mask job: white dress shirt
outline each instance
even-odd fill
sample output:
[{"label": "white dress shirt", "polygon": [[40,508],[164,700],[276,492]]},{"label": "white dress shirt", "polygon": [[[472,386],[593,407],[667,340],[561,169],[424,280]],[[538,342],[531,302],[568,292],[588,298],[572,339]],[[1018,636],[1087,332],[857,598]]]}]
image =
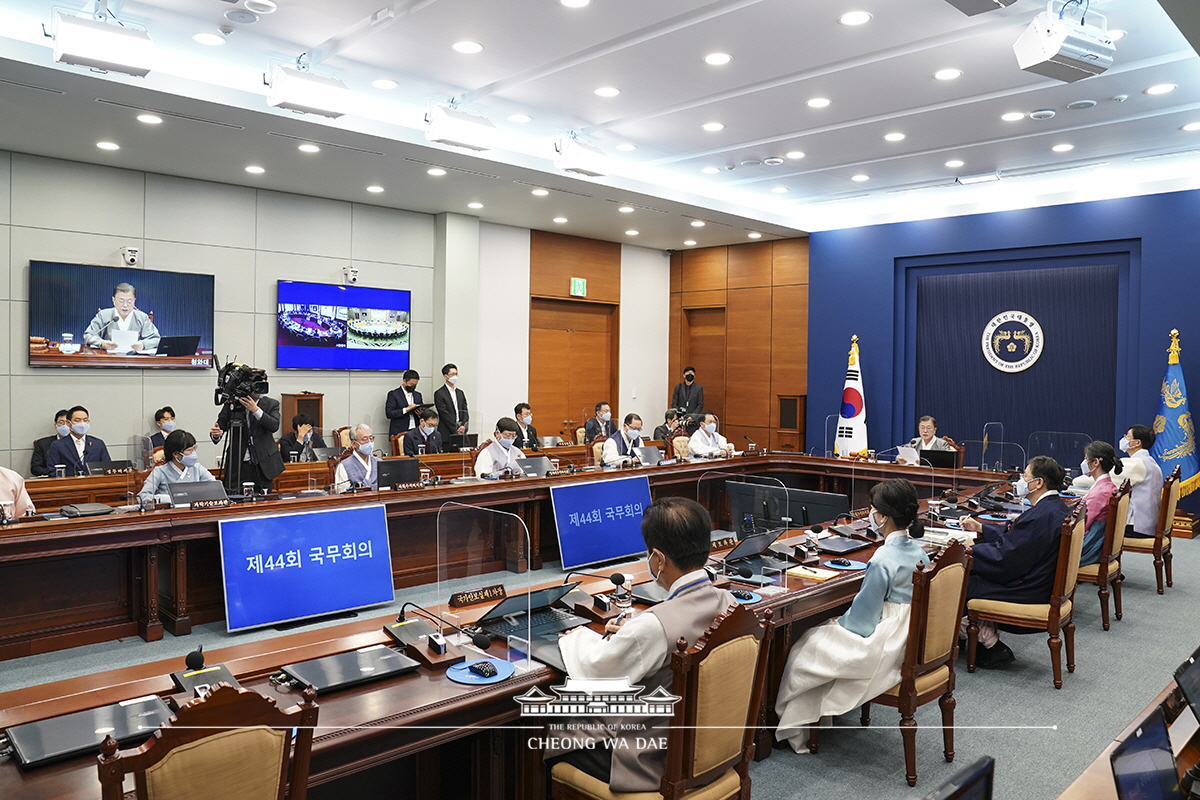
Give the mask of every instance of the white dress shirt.
[{"label": "white dress shirt", "polygon": [[[605,466],[613,466],[628,463],[633,460],[632,455],[623,456],[619,454],[616,441],[616,436],[610,436],[603,442],[601,457],[601,464]],[[633,447],[642,445],[640,437],[636,440],[638,445],[635,445],[624,431],[617,434],[625,440],[627,452]]]},{"label": "white dress shirt", "polygon": [[725,451],[728,442],[720,433],[709,434],[701,427],[689,438],[689,455],[702,457],[718,455]]},{"label": "white dress shirt", "polygon": [[509,469],[518,474],[524,474],[515,461],[526,456],[516,445],[506,448],[494,441],[480,452],[475,463],[474,470],[476,476],[481,477],[486,474],[492,474]]}]

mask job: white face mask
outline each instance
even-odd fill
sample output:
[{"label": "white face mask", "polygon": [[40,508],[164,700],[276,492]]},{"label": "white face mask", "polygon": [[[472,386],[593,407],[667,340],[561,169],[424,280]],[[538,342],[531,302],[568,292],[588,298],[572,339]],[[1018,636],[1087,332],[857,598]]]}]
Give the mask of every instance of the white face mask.
[{"label": "white face mask", "polygon": [[70,425],[64,424],[63,425],[59,425],[55,427],[56,432],[59,437],[64,437],[68,435],[71,431]]},{"label": "white face mask", "polygon": [[303,437],[303,442],[307,443],[311,441],[312,437],[312,431],[305,433]]},{"label": "white face mask", "polygon": [[422,426],[422,431],[426,437],[432,435],[436,429],[436,426]]},{"label": "white face mask", "polygon": [[195,453],[183,453],[181,456],[182,465],[186,468],[194,467],[198,462],[198,455]]},{"label": "white face mask", "polygon": [[1091,469],[1086,458],[1081,462],[1081,475],[1090,475]]},{"label": "white face mask", "polygon": [[374,442],[365,442],[358,445],[358,449],[361,454],[368,457],[372,455],[374,448]]},{"label": "white face mask", "polygon": [[498,440],[501,446],[506,450],[511,448],[513,444],[514,440],[512,439],[500,437]]},{"label": "white face mask", "polygon": [[450,376],[446,378],[447,382],[453,385],[457,383],[458,377],[456,376]]},{"label": "white face mask", "polygon": [[627,434],[631,442],[635,442],[639,440],[641,435],[641,430],[633,429],[628,429]]},{"label": "white face mask", "polygon": [[607,422],[611,419],[611,412],[603,412],[600,417],[602,421]]},{"label": "white face mask", "polygon": [[1118,448],[1120,451],[1128,453],[1128,449],[1130,445],[1130,441],[1126,438],[1122,437],[1118,444]]},{"label": "white face mask", "polygon": [[715,423],[709,423],[704,426],[704,430],[709,434],[713,434],[716,432],[717,426]]},{"label": "white face mask", "polygon": [[167,433],[173,432],[176,428],[176,422],[172,420],[166,420],[162,422],[161,427],[162,430]]},{"label": "white face mask", "polygon": [[85,436],[90,429],[90,424],[87,422],[82,422],[80,423],[76,423],[71,426],[71,430],[78,436]]},{"label": "white face mask", "polygon": [[873,508],[868,515],[868,522],[870,531],[876,534],[880,532],[881,525],[876,518],[876,512]]},{"label": "white face mask", "polygon": [[527,415],[522,418],[522,421],[526,426],[531,425],[533,419],[531,415]]},{"label": "white face mask", "polygon": [[1016,481],[1013,486],[1015,495],[1019,498],[1024,498],[1028,495],[1029,489],[1029,484],[1023,477]]}]

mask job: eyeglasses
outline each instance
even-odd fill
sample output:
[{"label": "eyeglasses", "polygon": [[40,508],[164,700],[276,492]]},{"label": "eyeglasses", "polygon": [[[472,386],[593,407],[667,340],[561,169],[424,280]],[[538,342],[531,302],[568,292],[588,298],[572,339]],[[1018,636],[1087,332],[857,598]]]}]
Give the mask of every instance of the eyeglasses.
[{"label": "eyeglasses", "polygon": [[506,439],[514,442],[516,438],[516,434],[510,432],[508,433],[503,433],[499,435],[499,439]]},{"label": "eyeglasses", "polygon": [[114,301],[116,306],[127,307],[131,307],[135,304],[135,300],[132,298],[128,299],[123,299]]},{"label": "eyeglasses", "polygon": [[360,436],[355,440],[361,443],[372,442],[376,441],[375,440],[375,435],[369,436]]}]

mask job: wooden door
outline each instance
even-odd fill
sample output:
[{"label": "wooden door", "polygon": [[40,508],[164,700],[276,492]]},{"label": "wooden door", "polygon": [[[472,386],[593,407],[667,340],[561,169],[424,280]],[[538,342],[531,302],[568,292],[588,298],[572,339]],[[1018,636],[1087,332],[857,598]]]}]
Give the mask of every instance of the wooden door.
[{"label": "wooden door", "polygon": [[[530,403],[534,409],[535,425],[541,435],[558,435],[570,440],[574,429],[594,413],[594,405],[601,401],[610,402],[616,420],[617,338],[616,307],[612,305],[533,298],[531,302],[530,365]],[[566,427],[565,420],[574,420],[575,424]]]},{"label": "wooden door", "polygon": [[705,411],[715,413],[724,423],[726,407],[726,325],[724,308],[698,308],[686,310],[684,317],[684,366],[693,366],[697,371],[696,381],[704,387]]}]

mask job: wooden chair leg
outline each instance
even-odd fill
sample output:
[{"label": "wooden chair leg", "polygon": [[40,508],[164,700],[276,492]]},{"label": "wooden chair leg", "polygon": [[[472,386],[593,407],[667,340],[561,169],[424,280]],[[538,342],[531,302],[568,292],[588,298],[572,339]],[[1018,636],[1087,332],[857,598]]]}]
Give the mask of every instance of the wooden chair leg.
[{"label": "wooden chair leg", "polygon": [[1160,596],[1164,594],[1163,568],[1164,562],[1161,554],[1156,553],[1154,557],[1154,567],[1156,576],[1157,592]]},{"label": "wooden chair leg", "polygon": [[1123,617],[1122,598],[1121,591],[1124,577],[1122,574],[1118,574],[1112,582],[1112,587],[1114,606],[1115,618],[1120,621]]},{"label": "wooden chair leg", "polygon": [[1067,624],[1064,629],[1066,645],[1067,671],[1073,673],[1075,670],[1075,650],[1074,645],[1075,625],[1072,618]]},{"label": "wooden chair leg", "polygon": [[1172,560],[1173,556],[1171,551],[1167,550],[1163,555],[1165,563],[1166,580],[1166,584],[1169,588],[1173,586]]},{"label": "wooden chair leg", "polygon": [[917,724],[913,715],[910,713],[901,717],[900,728],[903,741],[906,769],[906,779],[909,786],[915,786],[917,781],[916,766],[916,734]]},{"label": "wooden chair leg", "polygon": [[976,672],[976,656],[977,652],[979,628],[977,619],[969,617],[967,632],[967,669],[970,674]]},{"label": "wooden chair leg", "polygon": [[1048,646],[1050,650],[1051,656],[1053,675],[1053,682],[1056,689],[1061,689],[1063,684],[1062,675],[1061,654],[1062,642],[1057,629],[1049,632]]},{"label": "wooden chair leg", "polygon": [[808,737],[807,746],[810,753],[817,754],[819,747],[819,730],[820,720],[808,726]]},{"label": "wooden chair leg", "polygon": [[1107,582],[1102,580],[1099,584],[1098,595],[1100,602],[1102,617],[1102,626],[1105,631],[1110,630],[1109,606],[1109,599],[1110,593]]},{"label": "wooden chair leg", "polygon": [[939,704],[942,714],[944,749],[944,757],[947,762],[952,762],[955,756],[954,747],[954,713],[956,706],[956,700],[951,691],[947,691],[939,700]]},{"label": "wooden chair leg", "polygon": [[862,705],[860,719],[860,725],[865,726],[869,726],[871,723],[870,713],[871,709],[871,703],[867,702]]}]

